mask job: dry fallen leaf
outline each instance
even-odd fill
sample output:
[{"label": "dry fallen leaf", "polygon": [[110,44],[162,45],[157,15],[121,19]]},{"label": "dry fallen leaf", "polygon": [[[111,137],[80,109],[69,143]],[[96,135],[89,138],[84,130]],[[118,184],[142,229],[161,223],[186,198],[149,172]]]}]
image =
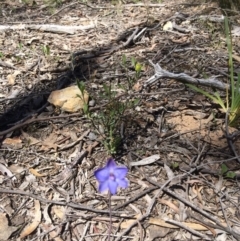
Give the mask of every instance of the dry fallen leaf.
[{"label": "dry fallen leaf", "polygon": [[9,240],[9,238],[13,232],[15,232],[18,228],[19,227],[9,226],[8,223],[9,223],[7,218],[5,214],[4,213],[0,213],[0,240],[2,241]]},{"label": "dry fallen leaf", "polygon": [[240,57],[234,54],[232,54],[233,59],[239,62],[240,62]]},{"label": "dry fallen leaf", "polygon": [[[61,229],[60,231],[59,229],[57,233],[55,230],[53,230],[55,226],[52,224],[47,224],[43,223],[41,226],[46,233],[49,233],[50,236],[53,240],[58,241],[62,241],[64,240],[57,236],[61,233]],[[54,231],[51,231],[52,230]]]},{"label": "dry fallen leaf", "polygon": [[16,138],[7,138],[3,141],[2,146],[4,147],[8,147],[14,149],[21,149],[22,147],[22,140],[18,137],[14,137]]},{"label": "dry fallen leaf", "polygon": [[[159,226],[171,228],[178,229],[179,227],[168,223],[164,220],[163,219],[155,218],[150,218],[149,223],[150,224],[152,224],[159,225]],[[209,230],[209,229],[202,225],[197,223],[183,222],[181,223],[185,225],[188,227],[196,230],[203,231]]]},{"label": "dry fallen leaf", "polygon": [[133,90],[138,91],[140,91],[142,88],[142,84],[139,82],[138,81],[135,85],[134,83]]},{"label": "dry fallen leaf", "polygon": [[11,172],[15,174],[19,174],[23,172],[24,172],[25,168],[24,167],[19,165],[20,164],[13,164],[8,167],[8,168]]},{"label": "dry fallen leaf", "polygon": [[41,215],[40,202],[37,200],[34,201],[35,207],[35,209],[34,218],[31,223],[24,228],[20,235],[20,238],[23,238],[29,235],[30,234],[37,228],[41,221],[41,217],[42,213]]},{"label": "dry fallen leaf", "polygon": [[31,136],[27,133],[21,130],[23,137],[27,140],[29,145],[33,145],[38,143],[41,141]]},{"label": "dry fallen leaf", "polygon": [[137,166],[148,165],[153,163],[160,159],[160,155],[156,154],[157,155],[153,155],[149,157],[148,157],[136,162],[132,162],[131,161],[130,166]]},{"label": "dry fallen leaf", "polygon": [[137,219],[130,219],[121,223],[120,227],[121,229],[125,229],[132,225],[136,220],[142,216],[143,215],[139,214],[134,217]]},{"label": "dry fallen leaf", "polygon": [[9,74],[7,77],[8,82],[10,85],[14,85],[15,83],[16,76],[20,74],[22,72],[17,70],[12,74]]},{"label": "dry fallen leaf", "polygon": [[59,206],[55,205],[52,207],[52,209],[55,214],[59,219],[64,220],[65,216],[65,208],[63,206]]},{"label": "dry fallen leaf", "polygon": [[172,180],[174,177],[175,176],[173,172],[169,166],[164,163],[164,168],[166,172],[168,179],[168,180]]},{"label": "dry fallen leaf", "polygon": [[157,238],[163,238],[172,231],[170,228],[160,227],[156,225],[151,225],[148,229],[150,238],[152,239],[150,240],[153,240]]},{"label": "dry fallen leaf", "polygon": [[37,177],[43,177],[49,175],[47,174],[41,174],[36,170],[32,168],[29,169],[29,170],[31,174],[32,174]]},{"label": "dry fallen leaf", "polygon": [[168,200],[163,199],[159,199],[159,202],[162,204],[164,204],[168,206],[177,213],[179,213],[179,208],[174,204],[170,201]]},{"label": "dry fallen leaf", "polygon": [[52,148],[56,151],[58,147],[57,143],[56,145],[55,143],[57,139],[57,135],[55,133],[51,133],[43,142],[42,140],[42,147],[39,149],[42,151],[48,151]]}]

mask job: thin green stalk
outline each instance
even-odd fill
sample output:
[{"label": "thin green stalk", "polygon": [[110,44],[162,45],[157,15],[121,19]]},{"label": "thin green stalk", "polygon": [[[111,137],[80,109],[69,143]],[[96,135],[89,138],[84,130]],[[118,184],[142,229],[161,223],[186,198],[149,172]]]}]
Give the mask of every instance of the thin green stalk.
[{"label": "thin green stalk", "polygon": [[110,241],[111,237],[112,229],[112,216],[111,201],[111,194],[109,190],[109,217],[110,219],[108,233],[108,241]]},{"label": "thin green stalk", "polygon": [[229,58],[229,63],[228,61],[230,76],[231,92],[231,99],[232,97],[231,103],[231,107],[233,103],[235,98],[235,90],[234,85],[235,87],[234,80],[234,72],[233,67],[232,50],[232,42],[230,36],[231,34],[229,26],[228,18],[226,16],[224,20],[225,25],[226,41],[228,50]]}]

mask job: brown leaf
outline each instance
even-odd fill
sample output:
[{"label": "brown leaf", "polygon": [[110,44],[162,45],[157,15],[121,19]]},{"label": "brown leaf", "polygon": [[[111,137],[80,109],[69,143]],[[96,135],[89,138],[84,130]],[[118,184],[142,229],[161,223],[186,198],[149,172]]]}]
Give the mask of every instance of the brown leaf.
[{"label": "brown leaf", "polygon": [[54,225],[52,224],[47,224],[43,223],[41,226],[46,233],[49,233],[50,236],[53,240],[58,241],[62,241],[64,240],[59,237],[58,236],[60,232],[56,232],[55,230],[51,231],[53,228],[54,230]]},{"label": "brown leaf", "polygon": [[153,240],[157,238],[163,238],[172,231],[171,229],[157,226],[158,225],[151,225],[148,229],[150,238],[152,239],[150,240]]},{"label": "brown leaf", "polygon": [[234,54],[232,54],[233,59],[239,62],[240,62],[240,57]]},{"label": "brown leaf", "polygon": [[140,218],[141,216],[141,214],[139,214],[135,216],[136,218],[136,219],[132,219],[122,222],[120,226],[122,230],[123,229],[126,229],[127,228],[135,222],[137,218]]},{"label": "brown leaf", "polygon": [[56,145],[55,142],[57,138],[57,135],[55,133],[51,133],[42,143],[42,147],[39,149],[42,151],[47,151],[51,149],[54,149],[56,151],[58,147],[57,143]]},{"label": "brown leaf", "polygon": [[15,83],[16,76],[20,74],[22,72],[17,70],[12,74],[7,75],[7,78],[9,85],[14,85]]},{"label": "brown leaf", "polygon": [[177,229],[180,227],[178,227],[173,225],[165,222],[165,220],[157,218],[150,218],[149,220],[149,224],[153,224],[158,225],[162,227]]},{"label": "brown leaf", "polygon": [[139,82],[138,81],[135,85],[134,83],[133,90],[138,91],[140,91],[142,88],[142,84]]},{"label": "brown leaf", "polygon": [[[164,220],[157,218],[150,218],[149,223],[152,224],[158,225],[163,227],[167,227],[176,229],[180,227],[167,223],[165,220]],[[209,229],[202,225],[197,223],[183,222],[181,223],[185,225],[188,227],[196,230],[203,231],[209,230]]]},{"label": "brown leaf", "polygon": [[41,141],[31,136],[27,133],[23,131],[21,131],[24,138],[28,141],[29,145],[34,145],[40,142]]},{"label": "brown leaf", "polygon": [[30,224],[24,228],[20,235],[20,238],[23,238],[29,235],[30,234],[37,228],[41,221],[41,217],[40,202],[37,200],[34,201],[35,205],[35,209],[34,218]]},{"label": "brown leaf", "polygon": [[174,204],[168,200],[163,199],[159,199],[159,202],[168,206],[177,213],[179,213],[179,208]]},{"label": "brown leaf", "polygon": [[47,174],[41,174],[36,170],[32,168],[29,169],[29,170],[31,174],[32,174],[37,177],[43,177],[49,175]]},{"label": "brown leaf", "polygon": [[53,211],[58,218],[62,220],[65,218],[65,208],[62,206],[58,206],[54,205],[52,208]]},{"label": "brown leaf", "polygon": [[5,241],[9,240],[9,238],[13,232],[15,232],[18,228],[19,227],[9,226],[8,223],[9,223],[7,218],[5,214],[4,213],[0,213],[0,240]]},{"label": "brown leaf", "polygon": [[5,147],[9,147],[14,149],[18,149],[22,148],[22,140],[18,137],[14,137],[16,138],[7,138],[3,141],[2,146]]}]

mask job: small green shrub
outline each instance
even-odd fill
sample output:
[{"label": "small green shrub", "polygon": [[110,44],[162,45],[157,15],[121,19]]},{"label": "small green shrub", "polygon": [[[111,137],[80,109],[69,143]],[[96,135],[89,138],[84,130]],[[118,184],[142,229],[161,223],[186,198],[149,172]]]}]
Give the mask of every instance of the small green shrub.
[{"label": "small green shrub", "polygon": [[[107,103],[98,111],[91,112],[88,105],[82,97],[83,102],[84,100],[83,111],[84,113],[90,121],[94,129],[102,138],[102,142],[104,146],[110,155],[116,154],[120,146],[122,141],[121,130],[121,126],[124,121],[125,115],[127,110],[134,107],[133,106],[137,104],[136,100],[132,101],[125,101],[121,100],[116,96],[116,92],[112,90],[111,85],[103,85],[103,90],[100,94],[100,98]],[[77,81],[79,89],[80,89],[82,96],[85,91],[85,86],[84,82]]]}]

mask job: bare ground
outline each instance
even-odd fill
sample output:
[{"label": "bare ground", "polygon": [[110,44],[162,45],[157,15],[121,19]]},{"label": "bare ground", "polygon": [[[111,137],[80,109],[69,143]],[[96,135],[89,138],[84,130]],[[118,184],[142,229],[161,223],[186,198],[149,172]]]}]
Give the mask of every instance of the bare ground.
[{"label": "bare ground", "polygon": [[[85,81],[87,90],[94,103],[90,110],[98,114],[104,111],[106,101],[100,94],[105,84],[111,84],[113,89],[119,93],[119,101],[131,101],[138,98],[140,103],[124,115],[124,139],[121,149],[115,156],[118,163],[128,166],[130,186],[112,197],[112,240],[240,240],[239,181],[239,141],[237,129],[229,128],[229,132],[236,135],[230,142],[234,145],[230,148],[226,136],[225,116],[218,106],[173,78],[162,78],[150,85],[144,85],[154,73],[150,60],[172,73],[184,73],[195,78],[207,79],[214,76],[223,83],[228,83],[228,57],[221,11],[215,2],[193,2],[188,1],[173,1],[134,3],[130,2],[116,3],[103,1],[82,3],[69,1],[46,3],[39,1],[31,1],[24,3],[5,1],[1,2],[1,27],[10,25],[12,29],[1,29],[0,36],[0,135],[1,139],[0,194],[0,240],[107,240],[109,224],[108,196],[98,193],[93,171],[104,165],[108,156],[99,136],[82,113],[67,114],[47,103],[47,99],[51,91],[76,84],[76,78]],[[239,37],[233,35],[234,70],[239,71]],[[132,56],[143,66],[140,77],[133,82],[135,73],[131,61]],[[44,31],[39,25],[66,25],[67,29]],[[239,27],[238,13],[231,16],[232,26]],[[235,178],[226,178],[226,173],[222,174],[224,164],[228,172],[234,172]],[[167,22],[175,23],[176,27],[164,32]],[[160,155],[151,162],[138,162],[154,155]],[[127,63],[124,67],[122,59],[125,54]],[[83,29],[74,30],[73,25]]]}]

